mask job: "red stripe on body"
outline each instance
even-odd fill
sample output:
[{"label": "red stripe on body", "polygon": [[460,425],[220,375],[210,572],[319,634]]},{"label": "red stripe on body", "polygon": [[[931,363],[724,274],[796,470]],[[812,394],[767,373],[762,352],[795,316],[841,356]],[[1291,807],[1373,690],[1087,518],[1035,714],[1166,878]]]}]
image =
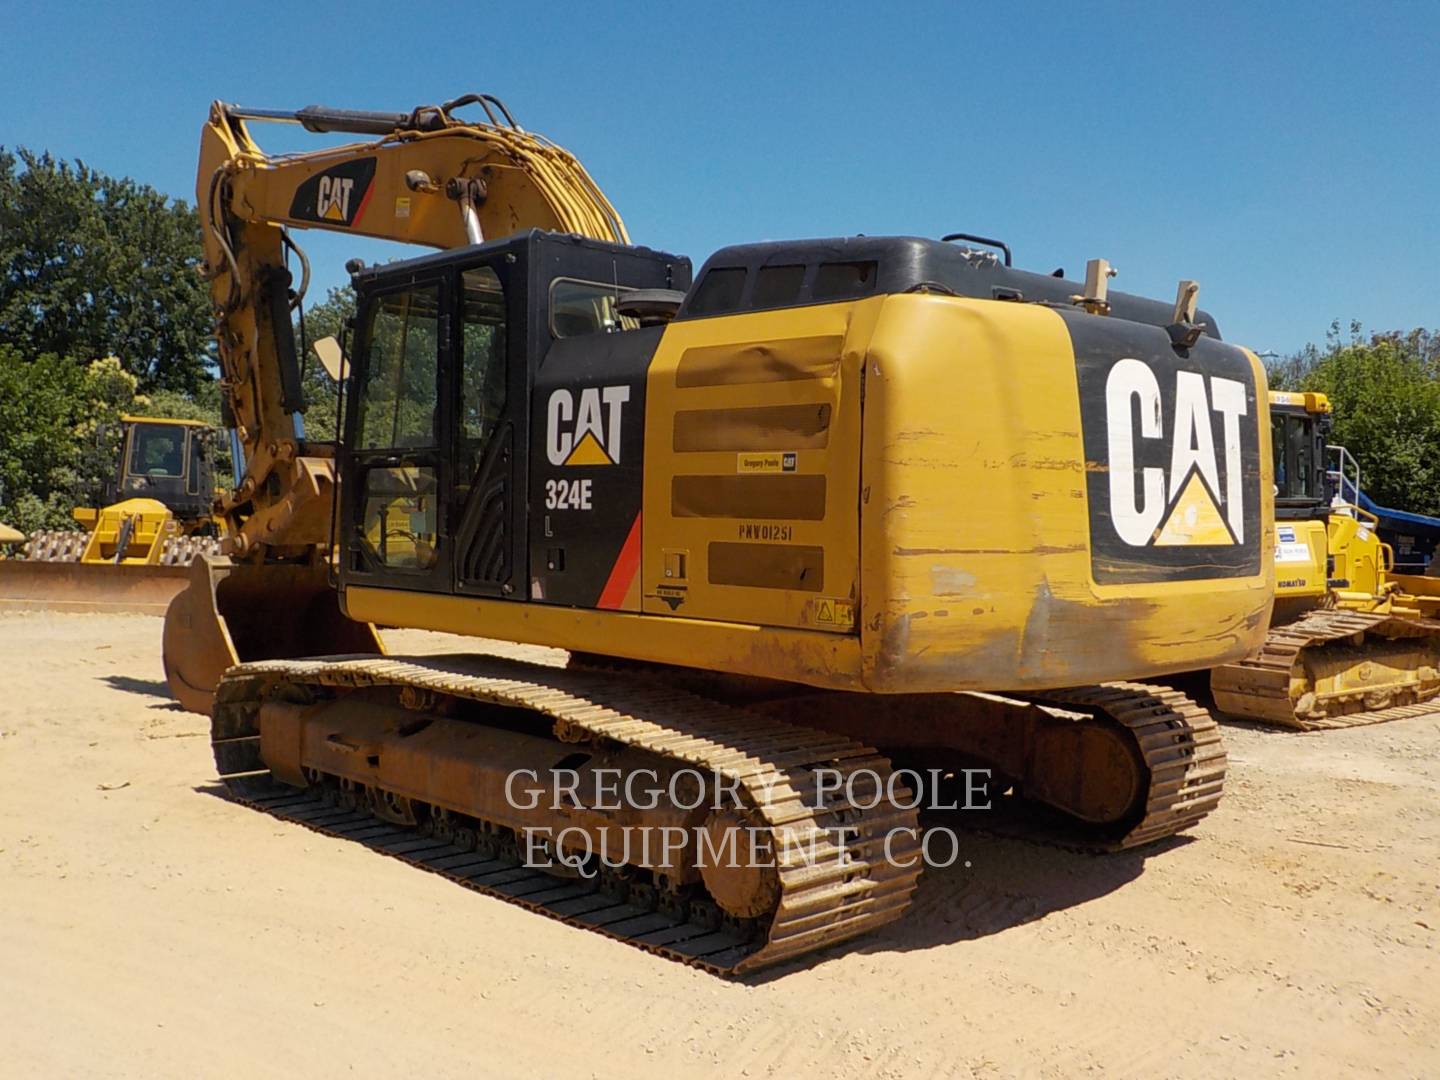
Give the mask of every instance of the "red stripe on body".
[{"label": "red stripe on body", "polygon": [[360,205],[350,223],[350,228],[358,224],[366,209],[376,186],[373,174],[372,173],[371,181],[364,194]]},{"label": "red stripe on body", "polygon": [[641,515],[638,511],[597,603],[597,608],[614,610],[620,608],[640,567],[641,555]]}]

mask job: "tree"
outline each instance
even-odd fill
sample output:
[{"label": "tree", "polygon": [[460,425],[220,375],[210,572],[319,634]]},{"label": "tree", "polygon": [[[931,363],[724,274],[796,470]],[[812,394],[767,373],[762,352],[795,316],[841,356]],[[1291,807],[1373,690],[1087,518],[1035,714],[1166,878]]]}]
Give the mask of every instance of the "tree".
[{"label": "tree", "polygon": [[210,376],[213,356],[209,288],[196,271],[202,260],[198,216],[192,207],[127,178],[112,178],[77,161],[71,164],[23,149],[13,154],[0,147],[0,339],[30,357],[73,357],[118,356],[143,391],[166,389],[193,395]]},{"label": "tree", "polygon": [[1363,335],[1360,325],[1352,322],[1348,336],[1342,336],[1338,323],[1332,325],[1323,350],[1313,345],[1271,367],[1271,385],[1277,388],[1325,392],[1335,413],[1330,442],[1346,447],[1361,468],[1363,488],[1378,504],[1440,516],[1440,333],[1421,329]]},{"label": "tree", "polygon": [[302,322],[297,317],[295,331],[297,350],[301,350],[302,384],[308,407],[303,417],[307,438],[317,440],[334,440],[335,430],[337,385],[326,372],[311,348],[314,342],[326,336],[332,336],[345,343],[348,352],[354,345],[345,323],[355,314],[356,302],[354,291],[348,285],[331,289],[324,300],[305,309]]},{"label": "tree", "polygon": [[49,353],[28,361],[13,347],[0,345],[0,520],[27,533],[37,528],[74,527],[69,511],[76,505],[97,505],[107,480],[113,476],[120,451],[119,416],[134,407],[136,380],[112,357],[85,365]]}]

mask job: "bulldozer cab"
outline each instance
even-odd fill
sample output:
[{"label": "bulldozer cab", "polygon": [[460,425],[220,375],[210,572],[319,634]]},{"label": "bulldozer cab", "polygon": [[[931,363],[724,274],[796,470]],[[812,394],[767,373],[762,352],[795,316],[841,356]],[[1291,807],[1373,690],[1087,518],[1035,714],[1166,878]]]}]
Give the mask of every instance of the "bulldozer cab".
[{"label": "bulldozer cab", "polygon": [[149,498],[161,503],[183,522],[195,522],[208,516],[213,495],[212,451],[213,431],[202,422],[176,419],[124,416],[123,421],[123,447],[113,493],[107,493],[107,502],[136,498]]},{"label": "bulldozer cab", "polygon": [[1285,621],[1323,601],[1329,591],[1333,562],[1329,528],[1331,493],[1326,461],[1326,440],[1331,427],[1330,405],[1323,394],[1271,391],[1269,398],[1275,493],[1276,541],[1276,621]]},{"label": "bulldozer cab", "polygon": [[1276,518],[1282,521],[1326,518],[1330,511],[1331,497],[1326,462],[1327,438],[1332,424],[1329,403],[1323,394],[1274,391],[1269,394],[1274,470]]}]

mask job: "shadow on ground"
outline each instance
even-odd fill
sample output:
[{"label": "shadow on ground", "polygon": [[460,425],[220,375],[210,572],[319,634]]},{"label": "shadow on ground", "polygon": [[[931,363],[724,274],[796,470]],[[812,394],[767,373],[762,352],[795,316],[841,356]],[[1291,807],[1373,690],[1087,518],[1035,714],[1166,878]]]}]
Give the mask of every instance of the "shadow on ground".
[{"label": "shadow on ground", "polygon": [[[849,954],[877,955],[926,949],[987,937],[1105,896],[1131,882],[1143,872],[1146,861],[1192,842],[1189,837],[1176,836],[1131,852],[1095,852],[1073,849],[1078,840],[1071,828],[1057,827],[1060,816],[1017,802],[1018,809],[925,814],[922,823],[930,836],[930,864],[921,877],[911,906],[901,920],[871,934],[741,978],[748,985],[764,984]],[[234,802],[234,796],[220,783],[195,784],[195,792]],[[1068,833],[1072,847],[1056,846],[1064,843]]]},{"label": "shadow on ground", "polygon": [[[921,877],[910,908],[899,921],[866,936],[757,974],[746,982],[767,982],[853,952],[874,956],[890,953],[915,951],[984,938],[1103,897],[1140,877],[1146,861],[1191,842],[1187,837],[1174,837],[1135,851],[1089,853],[1006,833],[1025,830],[1019,818],[1003,818],[1000,832],[992,832],[976,812],[962,814],[930,814],[921,821],[931,834],[931,862]],[[1042,821],[1034,835],[1047,834],[1049,825]]]},{"label": "shadow on ground", "polygon": [[173,701],[173,697],[166,682],[162,680],[140,679],[127,676],[114,674],[101,677],[103,681],[113,688],[127,693]]}]

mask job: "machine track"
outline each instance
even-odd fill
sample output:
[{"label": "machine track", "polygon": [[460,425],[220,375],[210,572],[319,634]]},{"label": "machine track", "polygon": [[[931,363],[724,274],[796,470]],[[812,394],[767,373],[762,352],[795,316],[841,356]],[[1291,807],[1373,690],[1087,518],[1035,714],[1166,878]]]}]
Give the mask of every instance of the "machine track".
[{"label": "machine track", "polygon": [[[745,973],[856,937],[898,919],[909,906],[922,864],[916,815],[882,798],[868,809],[840,795],[816,799],[814,769],[830,767],[850,776],[889,778],[890,762],[856,740],[775,721],[661,685],[480,656],[352,657],[246,663],[230,669],[219,687],[211,726],[217,770],[234,797],[269,814],[361,842],[485,893],[717,973]],[[443,709],[446,702],[474,702],[530,714],[561,744],[631,748],[739,785],[747,813],[764,828],[774,855],[775,895],[768,911],[750,919],[726,915],[709,896],[675,895],[649,883],[601,876],[595,881],[562,878],[520,865],[512,840],[482,819],[454,828],[407,827],[371,815],[387,793],[336,788],[317,775],[307,790],[280,783],[261,760],[260,709],[274,695],[373,693],[377,687]],[[855,802],[869,802],[875,788],[862,786]],[[848,831],[837,842],[835,828],[842,823]]]},{"label": "machine track", "polygon": [[1051,703],[1107,719],[1127,731],[1144,763],[1148,784],[1143,796],[1144,813],[1116,837],[1059,836],[1053,840],[1063,846],[1087,850],[1120,851],[1156,842],[1192,827],[1217,807],[1222,797],[1228,760],[1218,725],[1209,712],[1181,692],[1164,687],[1137,683],[1115,683],[1055,692],[1029,698],[1038,703]]},{"label": "machine track", "polygon": [[1272,629],[1258,654],[1214,670],[1211,677],[1216,704],[1222,711],[1243,718],[1303,730],[1318,730],[1365,725],[1440,711],[1440,661],[1440,622],[1409,614],[1366,613],[1336,609],[1311,610],[1293,622]]},{"label": "machine track", "polygon": [[[1186,830],[1208,815],[1222,799],[1227,758],[1219,727],[1210,712],[1176,689],[1139,683],[1114,683],[1011,696],[967,693],[881,696],[826,692],[777,698],[752,706],[768,715],[872,741],[898,763],[922,770],[955,761],[946,754],[959,753],[961,760],[990,768],[994,780],[1014,783],[1021,800],[1056,810],[1044,823],[1031,814],[1010,815],[1002,808],[989,815],[965,814],[966,827],[1076,851],[1115,852],[1156,842]],[[1123,765],[1095,750],[1096,742],[1065,740],[1066,728],[1083,733],[1097,722],[1116,737],[1111,745],[1122,748]],[[1069,809],[1077,803],[1105,804],[1112,815],[1103,821],[1077,816]],[[1112,794],[1097,802],[1095,792],[1108,785]],[[1076,788],[1090,788],[1090,796],[1077,798]]]}]

